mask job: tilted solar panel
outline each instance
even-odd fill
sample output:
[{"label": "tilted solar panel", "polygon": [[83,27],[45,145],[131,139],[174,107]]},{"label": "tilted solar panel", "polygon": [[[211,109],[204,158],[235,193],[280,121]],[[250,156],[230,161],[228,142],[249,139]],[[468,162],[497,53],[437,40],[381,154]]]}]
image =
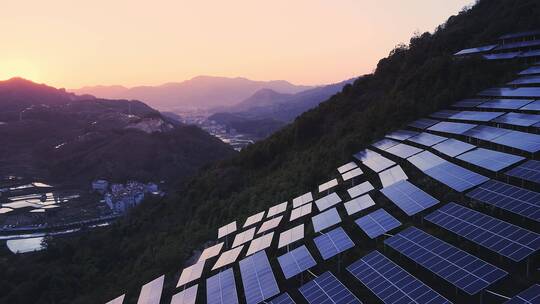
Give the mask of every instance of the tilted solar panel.
[{"label": "tilted solar panel", "polygon": [[400,226],[401,226],[401,222],[400,222],[387,212],[383,209],[379,209],[365,216],[359,218],[354,222],[372,239],[376,238],[381,235],[382,235],[391,230]]},{"label": "tilted solar panel", "polygon": [[161,298],[164,280],[164,275],[161,276],[142,286],[140,294],[138,300],[137,304],[159,304]]},{"label": "tilted solar panel", "polygon": [[319,211],[323,211],[341,202],[341,198],[334,192],[334,193],[329,194],[315,201],[315,203]]},{"label": "tilted solar panel", "polygon": [[425,171],[436,166],[446,162],[445,160],[438,156],[428,151],[423,151],[425,152],[420,153],[409,158],[408,157],[408,161],[422,171]]},{"label": "tilted solar panel", "polygon": [[489,178],[469,170],[461,167],[449,162],[445,162],[427,170],[424,173],[429,176],[455,190],[456,191],[461,192],[465,191],[482,183],[490,179]]},{"label": "tilted solar panel", "polygon": [[428,130],[433,131],[445,133],[456,134],[462,134],[473,128],[477,126],[478,125],[466,123],[448,122],[443,121],[436,124],[428,128]]},{"label": "tilted solar panel", "polygon": [[270,247],[273,239],[274,232],[270,233],[262,236],[255,239],[250,242],[250,245],[246,254],[246,256],[249,256],[254,253],[258,252],[267,248]]},{"label": "tilted solar panel", "polygon": [[465,99],[455,103],[452,105],[453,107],[470,108],[476,107],[487,101],[487,99]]},{"label": "tilted solar panel", "polygon": [[392,237],[385,240],[384,243],[407,257],[470,295],[476,294],[507,275],[507,272],[445,242],[414,227],[409,227]]},{"label": "tilted solar panel", "polygon": [[400,142],[391,139],[387,139],[385,138],[372,144],[372,146],[381,150],[385,150],[396,145],[400,143]]},{"label": "tilted solar panel", "polygon": [[535,284],[530,287],[504,303],[505,304],[536,304],[540,303],[540,286],[539,284]]},{"label": "tilted solar panel", "polygon": [[205,249],[204,249],[201,255],[198,260],[198,262],[206,260],[216,256],[220,253],[224,243],[222,242],[207,248]]},{"label": "tilted solar panel", "polygon": [[204,269],[205,263],[205,261],[203,260],[191,266],[184,268],[182,272],[176,287],[179,287],[191,282],[200,278]]},{"label": "tilted solar panel", "polygon": [[273,229],[277,227],[280,223],[283,217],[284,216],[280,216],[273,218],[264,222],[261,226],[257,232],[257,234],[263,233]]},{"label": "tilted solar panel", "polygon": [[285,254],[278,257],[278,261],[284,275],[286,279],[293,277],[316,265],[315,261],[308,250],[305,245],[301,246]]},{"label": "tilted solar panel", "polygon": [[526,41],[508,42],[503,44],[499,44],[495,49],[496,50],[500,50],[519,49],[534,46],[540,45],[540,40],[524,40]]},{"label": "tilted solar panel", "polygon": [[304,238],[304,225],[303,223],[301,224],[281,233],[280,236],[279,241],[278,248],[281,248],[292,243]]},{"label": "tilted solar panel", "polygon": [[511,112],[497,118],[493,120],[494,122],[512,125],[528,127],[540,122],[540,115],[533,114],[519,113],[515,113]]},{"label": "tilted solar panel", "polygon": [[403,159],[405,159],[411,156],[419,153],[423,151],[424,150],[409,145],[403,144],[398,144],[386,150],[386,152],[387,152]]},{"label": "tilted solar panel", "polygon": [[245,228],[261,221],[264,217],[265,212],[263,211],[262,211],[247,218],[245,224],[244,222],[243,228]]},{"label": "tilted solar panel", "polygon": [[243,244],[253,239],[253,238],[255,234],[256,227],[253,227],[245,231],[241,232],[236,235],[232,246],[233,248]]},{"label": "tilted solar panel", "polygon": [[289,295],[288,293],[284,293],[267,302],[269,304],[296,304]]},{"label": "tilted solar panel", "polygon": [[540,101],[537,100],[537,101],[532,102],[521,108],[520,109],[520,110],[533,111],[540,111]]},{"label": "tilted solar panel", "polygon": [[430,114],[429,116],[432,117],[442,119],[447,119],[454,115],[458,113],[460,111],[452,110],[441,110]]},{"label": "tilted solar panel", "polygon": [[482,148],[478,148],[471,151],[464,153],[457,157],[459,159],[494,172],[498,172],[521,161],[525,159],[524,157],[497,151]]},{"label": "tilted solar panel", "polygon": [[366,149],[359,152],[354,155],[355,158],[360,161],[366,166],[375,172],[379,172],[388,168],[396,164],[392,161],[375,152],[368,149]]},{"label": "tilted solar panel", "polygon": [[429,119],[427,118],[422,118],[424,119],[419,119],[408,124],[408,126],[418,129],[424,130],[433,125],[439,122],[438,120]]},{"label": "tilted solar panel", "polygon": [[532,160],[528,160],[528,161],[506,172],[507,175],[512,176],[519,178],[537,183],[540,183],[540,161]]},{"label": "tilted solar panel", "polygon": [[469,111],[463,111],[451,116],[450,119],[459,120],[474,121],[478,121],[485,122],[490,121],[504,114],[504,112],[489,112]]},{"label": "tilted solar panel", "polygon": [[282,213],[286,211],[288,203],[289,202],[284,202],[270,207],[267,215],[267,218],[269,218]]},{"label": "tilted solar panel", "polygon": [[433,150],[434,149],[442,153],[451,157],[454,157],[458,155],[473,149],[477,146],[475,146],[455,139],[449,139],[433,146]]},{"label": "tilted solar panel", "polygon": [[348,215],[351,215],[366,209],[370,207],[375,205],[375,203],[371,197],[370,198],[369,194],[365,194],[365,195],[355,198],[345,203],[344,204],[345,207]]},{"label": "tilted solar panel", "polygon": [[478,126],[476,127],[471,129],[463,134],[463,135],[478,139],[489,141],[508,133],[510,130],[502,128],[499,128],[487,126]]},{"label": "tilted solar panel", "polygon": [[218,229],[218,239],[219,239],[228,235],[236,231],[237,229],[236,221],[235,221],[223,226]]},{"label": "tilted solar panel", "polygon": [[352,162],[347,163],[337,168],[338,172],[341,174],[342,174],[353,169],[358,167],[356,163]]},{"label": "tilted solar panel", "polygon": [[519,51],[515,51],[517,52],[511,52],[497,53],[487,54],[483,55],[484,58],[488,60],[499,60],[512,59],[517,57],[523,52]]},{"label": "tilted solar panel", "polygon": [[342,173],[342,177],[343,181],[346,181],[354,178],[363,174],[363,171],[359,168],[355,168],[343,174]]},{"label": "tilted solar panel", "polygon": [[353,198],[359,196],[368,192],[374,189],[374,188],[370,182],[368,181],[366,181],[356,186],[349,188],[347,191],[349,194],[351,198]]},{"label": "tilted solar panel", "polygon": [[520,72],[519,75],[527,75],[540,74],[540,66],[532,66]]},{"label": "tilted solar panel", "polygon": [[352,304],[361,304],[357,297],[338,280],[331,272],[327,271],[311,281],[301,286],[299,290],[309,304],[329,303]]},{"label": "tilted solar panel", "polygon": [[300,206],[308,203],[313,201],[313,197],[311,192],[308,192],[304,194],[293,199],[293,208],[296,208]]},{"label": "tilted solar panel", "polygon": [[246,301],[247,304],[258,304],[280,293],[280,291],[266,254],[263,250],[251,256],[240,261],[240,268]]},{"label": "tilted solar panel", "polygon": [[423,132],[418,135],[407,139],[407,141],[409,141],[428,147],[430,147],[447,139],[448,138],[444,137],[424,132]]},{"label": "tilted solar panel", "polygon": [[540,193],[521,188],[494,180],[491,180],[467,193],[467,197],[514,213],[531,219],[535,221],[540,221]]},{"label": "tilted solar panel", "polygon": [[223,252],[218,259],[214,265],[212,269],[213,270],[226,266],[235,262],[240,254],[243,248],[244,248],[244,244],[240,246]]},{"label": "tilted solar panel", "polygon": [[501,109],[507,109],[511,110],[514,109],[518,109],[528,104],[535,100],[529,99],[494,99],[487,101],[477,106],[478,108]]},{"label": "tilted solar panel", "polygon": [[451,303],[439,294],[386,257],[377,251],[374,251],[348,266],[347,269],[353,276],[363,284],[380,299],[385,303],[389,304],[402,303],[428,303],[432,304],[447,303]]},{"label": "tilted solar panel", "polygon": [[323,230],[341,222],[341,219],[335,207],[330,209],[312,217],[312,221],[314,230],[315,232],[319,232]]},{"label": "tilted solar panel", "polygon": [[306,204],[292,210],[290,216],[290,221],[292,221],[309,214],[312,212],[312,205],[314,205],[310,202],[311,203]]},{"label": "tilted solar panel", "polygon": [[467,55],[469,55],[481,53],[493,50],[494,48],[498,46],[498,44],[492,44],[494,45],[489,45],[472,48],[464,49],[454,54],[454,56]]},{"label": "tilted solar panel", "polygon": [[319,192],[323,192],[328,190],[338,185],[338,183],[337,179],[333,179],[331,180],[326,182],[320,185],[319,186],[318,188]]},{"label": "tilted solar panel", "polygon": [[515,88],[505,87],[495,88],[487,89],[479,93],[478,95],[482,96],[505,97],[540,97],[540,87],[519,87]]},{"label": "tilted solar panel", "polygon": [[342,227],[337,227],[339,228],[334,229],[315,238],[314,241],[317,248],[324,260],[327,260],[336,255],[355,246],[353,242],[343,229]]},{"label": "tilted solar panel", "polygon": [[408,178],[404,171],[403,172],[402,168],[398,165],[395,166],[380,173],[379,172],[379,177],[381,180],[383,187],[387,187],[393,184],[403,180],[407,180]]},{"label": "tilted solar panel", "polygon": [[198,285],[195,285],[182,291],[174,295],[173,296],[171,300],[170,304],[195,304],[196,302],[198,287]]},{"label": "tilted solar panel", "polygon": [[123,304],[123,303],[125,297],[125,295],[126,294],[122,295],[106,303],[107,304]]},{"label": "tilted solar panel", "polygon": [[540,235],[528,230],[454,203],[449,203],[423,218],[445,229],[510,259],[516,261],[520,261],[537,251],[540,247]]},{"label": "tilted solar panel", "polygon": [[411,183],[407,181],[401,181],[390,186],[380,190],[384,195],[408,215],[411,216],[437,204],[439,201]]},{"label": "tilted solar panel", "polygon": [[206,287],[207,295],[207,304],[238,304],[238,299],[236,285],[232,268],[227,269],[207,279]]},{"label": "tilted solar panel", "polygon": [[512,81],[507,83],[509,85],[523,85],[536,84],[540,84],[540,76],[538,75],[533,75],[531,76],[526,76],[520,77]]},{"label": "tilted solar panel", "polygon": [[514,148],[533,153],[540,151],[540,135],[536,134],[529,133],[517,131],[511,131],[503,135],[492,140],[491,142]]},{"label": "tilted solar panel", "polygon": [[418,132],[406,130],[398,130],[386,135],[386,137],[397,140],[403,141],[410,137],[415,136],[419,133]]}]

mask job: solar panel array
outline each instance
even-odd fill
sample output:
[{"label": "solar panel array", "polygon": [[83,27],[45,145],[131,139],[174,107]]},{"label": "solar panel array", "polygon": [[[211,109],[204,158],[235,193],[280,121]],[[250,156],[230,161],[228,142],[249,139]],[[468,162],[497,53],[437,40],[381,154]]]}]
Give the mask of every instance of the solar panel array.
[{"label": "solar panel array", "polygon": [[428,128],[428,130],[438,132],[454,134],[462,134],[475,127],[477,126],[474,124],[465,123],[449,122],[444,121],[436,124]]},{"label": "solar panel array", "polygon": [[347,191],[349,194],[351,198],[353,198],[364,194],[370,192],[368,191],[374,190],[374,188],[372,184],[368,181],[366,181],[356,186],[349,188]]},{"label": "solar panel array", "polygon": [[319,214],[312,217],[313,227],[315,232],[319,232],[325,229],[341,222],[341,219],[335,207],[325,211]]},{"label": "solar panel array", "polygon": [[385,303],[429,303],[433,304],[444,303],[452,303],[446,299],[386,257],[377,251],[374,251],[348,266],[347,269],[353,276],[363,284],[380,299]]},{"label": "solar panel array", "polygon": [[334,229],[315,238],[314,241],[317,248],[324,260],[327,260],[340,253],[355,246],[354,243],[343,229],[342,227],[337,227],[339,228]]},{"label": "solar panel array", "polygon": [[340,174],[342,174],[355,168],[357,168],[357,164],[353,162],[350,162],[341,166],[337,169]]},{"label": "solar panel array", "polygon": [[310,203],[303,205],[297,208],[292,210],[290,216],[290,221],[292,221],[302,217],[311,213],[312,211],[312,205],[313,205],[310,201]]},{"label": "solar panel array", "polygon": [[375,203],[368,193],[359,197],[352,199],[344,204],[345,207],[348,215],[351,215],[366,209],[370,207],[375,205]]},{"label": "solar panel array", "polygon": [[309,304],[328,303],[353,304],[361,304],[357,297],[338,280],[331,272],[327,271],[318,277],[300,287],[299,290]]},{"label": "solar panel array", "polygon": [[323,192],[328,190],[338,185],[338,183],[337,179],[333,179],[331,180],[326,182],[320,185],[319,186],[319,192]]},{"label": "solar panel array", "polygon": [[408,138],[418,135],[418,132],[406,130],[398,130],[386,135],[386,137],[393,139],[402,141],[407,139]]},{"label": "solar panel array", "polygon": [[410,138],[406,140],[425,146],[430,147],[447,139],[448,138],[436,135],[429,133],[423,132],[418,135]]},{"label": "solar panel array", "polygon": [[240,268],[246,301],[247,304],[258,304],[280,293],[279,288],[273,273],[267,255],[263,250],[257,253],[240,261]]},{"label": "solar panel array", "polygon": [[419,119],[408,124],[408,126],[418,129],[424,130],[433,125],[439,122],[438,120],[423,118],[424,119]]},{"label": "solar panel array", "polygon": [[363,174],[363,171],[359,168],[355,168],[343,174],[342,173],[342,177],[343,181],[346,181],[354,178]]},{"label": "solar panel array", "polygon": [[445,229],[510,259],[516,261],[520,261],[537,251],[540,247],[540,235],[525,229],[454,203],[449,203],[425,217],[425,219]]},{"label": "solar panel array", "polygon": [[509,300],[504,303],[506,304],[536,304],[540,303],[540,286],[539,284],[535,284],[530,287]]},{"label": "solar panel array", "polygon": [[267,302],[269,304],[296,304],[293,299],[292,299],[288,293],[284,293]]},{"label": "solar panel array", "polygon": [[308,203],[313,201],[313,197],[311,192],[307,192],[307,193],[293,199],[293,208],[296,208],[300,206]]},{"label": "solar panel array", "polygon": [[282,213],[286,211],[288,203],[287,202],[283,202],[283,203],[270,207],[267,216],[267,218],[269,218]]},{"label": "solar panel array", "polygon": [[455,157],[459,155],[475,148],[475,146],[471,144],[467,143],[454,139],[449,139],[433,146],[433,150],[434,149],[446,155],[451,157]]},{"label": "solar panel array", "polygon": [[394,140],[385,138],[372,144],[372,146],[376,148],[381,150],[385,150],[394,146],[400,143],[401,142]]},{"label": "solar panel array", "polygon": [[401,222],[400,222],[395,218],[383,209],[379,209],[355,220],[355,223],[372,239],[376,238],[395,228],[401,226]]},{"label": "solar panel array", "polygon": [[261,226],[257,232],[257,234],[263,233],[271,230],[277,227],[280,223],[283,217],[284,216],[280,216],[273,218],[264,222]]},{"label": "solar panel array", "polygon": [[436,274],[458,288],[471,295],[475,294],[504,277],[508,273],[445,242],[414,227],[411,227],[406,229],[394,236],[385,240],[384,243],[430,271]]},{"label": "solar panel array", "polygon": [[538,222],[540,222],[540,193],[500,182],[494,180],[490,180],[471,191],[467,193],[467,197],[511,212]]},{"label": "solar panel array", "polygon": [[498,98],[496,99],[492,99],[485,102],[477,106],[478,108],[497,109],[508,109],[513,110],[521,108],[526,105],[532,102],[534,100],[528,99],[510,99]]},{"label": "solar panel array", "polygon": [[220,253],[224,243],[222,242],[207,248],[205,249],[204,249],[198,261],[203,261],[211,258],[216,256]]},{"label": "solar panel array", "polygon": [[286,279],[288,279],[299,274],[316,265],[315,261],[305,245],[301,246],[283,255],[278,257],[278,261],[284,275]]},{"label": "solar panel array", "polygon": [[255,235],[256,227],[253,227],[249,229],[239,233],[235,236],[232,247],[234,247],[233,248],[243,244],[253,239],[254,235]]},{"label": "solar panel array", "polygon": [[319,211],[323,211],[341,202],[341,198],[335,193],[331,193],[315,201],[315,203]]},{"label": "solar panel array", "polygon": [[540,161],[529,160],[524,163],[506,172],[507,175],[519,178],[524,180],[531,181],[536,183],[540,183]]},{"label": "solar panel array", "polygon": [[171,304],[195,304],[196,302],[198,287],[198,285],[195,285],[182,291],[174,295],[171,300]]},{"label": "solar panel array", "polygon": [[498,172],[521,161],[525,159],[524,157],[497,151],[482,148],[478,148],[460,155],[456,158],[478,166],[494,172]]},{"label": "solar panel array", "polygon": [[540,115],[533,114],[519,113],[512,113],[512,112],[501,116],[496,119],[492,120],[499,123],[500,123],[518,126],[522,126],[527,127],[534,125],[540,122]]},{"label": "solar panel array", "polygon": [[251,241],[247,251],[246,256],[247,256],[265,249],[271,246],[273,240],[274,232],[261,236]]},{"label": "solar panel array", "polygon": [[387,152],[403,159],[407,158],[415,154],[417,154],[423,151],[424,150],[409,145],[403,144],[398,144],[386,150],[386,152]]},{"label": "solar panel array", "polygon": [[207,279],[206,288],[207,286],[207,304],[238,304],[238,299],[236,285],[232,268],[229,268],[224,271],[220,272],[213,276]]},{"label": "solar panel array", "polygon": [[303,223],[301,224],[296,226],[281,233],[280,235],[278,248],[281,248],[304,238],[304,225]]},{"label": "solar panel array", "polygon": [[392,161],[375,152],[368,149],[364,150],[359,152],[354,155],[355,158],[360,161],[366,166],[377,173],[386,169],[396,164]]},{"label": "solar panel array", "polygon": [[191,282],[200,278],[204,269],[205,263],[204,259],[203,261],[198,262],[195,264],[184,269],[182,272],[176,287],[179,287]]},{"label": "solar panel array", "polygon": [[247,218],[245,224],[244,222],[243,228],[249,227],[250,226],[261,221],[264,217],[265,212],[263,211],[262,211]]},{"label": "solar panel array", "polygon": [[393,184],[403,180],[407,180],[408,178],[403,169],[398,165],[395,166],[389,169],[385,170],[380,173],[379,172],[379,177],[382,183],[383,187],[387,187]]},{"label": "solar panel array", "polygon": [[493,120],[498,117],[504,114],[504,112],[489,112],[467,111],[462,111],[460,112],[455,114],[450,117],[450,119],[458,120],[475,121],[485,122]]},{"label": "solar panel array", "polygon": [[137,304],[159,304],[161,298],[164,281],[164,275],[161,276],[142,286],[140,294],[138,300]]},{"label": "solar panel array", "polygon": [[222,253],[214,265],[212,269],[213,270],[229,265],[235,262],[240,254],[244,246],[245,245],[241,245],[241,246],[231,249]]},{"label": "solar panel array", "polygon": [[380,190],[384,195],[408,215],[410,216],[422,211],[433,206],[439,202],[439,201],[419,188],[407,181],[401,181],[390,186]]},{"label": "solar panel array", "polygon": [[218,239],[226,236],[236,231],[237,229],[236,221],[234,221],[218,229]]}]

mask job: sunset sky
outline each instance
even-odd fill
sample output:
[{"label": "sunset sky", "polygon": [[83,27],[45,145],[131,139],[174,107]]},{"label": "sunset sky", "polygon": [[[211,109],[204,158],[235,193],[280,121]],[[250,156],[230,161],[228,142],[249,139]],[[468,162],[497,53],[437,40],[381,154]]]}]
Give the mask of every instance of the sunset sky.
[{"label": "sunset sky", "polygon": [[156,0],[152,1],[126,0],[96,0],[90,1],[68,0],[21,0],[17,1],[3,1],[0,10],[0,80],[18,76],[59,87],[76,88],[87,85],[151,85],[185,80],[198,75],[241,76],[257,80],[285,79],[297,84],[319,84],[335,82],[372,71],[379,59],[385,56],[398,43],[407,42],[415,31],[433,31],[435,27],[473,1],[469,0],[276,0],[269,1],[251,0]]}]

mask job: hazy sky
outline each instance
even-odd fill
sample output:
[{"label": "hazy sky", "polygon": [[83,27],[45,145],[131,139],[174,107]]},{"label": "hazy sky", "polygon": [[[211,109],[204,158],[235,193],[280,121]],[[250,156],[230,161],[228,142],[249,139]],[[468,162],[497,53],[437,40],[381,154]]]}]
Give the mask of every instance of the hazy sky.
[{"label": "hazy sky", "polygon": [[85,85],[108,84],[137,85],[181,81],[198,75],[241,76],[258,80],[285,79],[297,84],[318,84],[334,82],[372,71],[379,59],[386,55],[397,43],[406,42],[415,31],[433,31],[435,27],[473,1],[469,0],[210,0],[47,0],[5,0],[0,7],[0,79],[20,76],[59,87],[75,88]]}]

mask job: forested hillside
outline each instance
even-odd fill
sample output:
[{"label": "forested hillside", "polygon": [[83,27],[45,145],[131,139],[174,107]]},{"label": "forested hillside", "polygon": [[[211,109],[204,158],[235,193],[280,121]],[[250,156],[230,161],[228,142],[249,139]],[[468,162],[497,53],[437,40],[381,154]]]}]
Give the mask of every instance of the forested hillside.
[{"label": "forested hillside", "polygon": [[297,118],[293,123],[265,140],[250,146],[232,158],[209,167],[189,182],[178,186],[178,190],[157,204],[144,204],[110,229],[74,239],[54,239],[44,253],[17,257],[2,255],[0,261],[0,282],[4,292],[0,294],[0,303],[102,303],[128,291],[136,291],[127,296],[133,299],[141,285],[161,274],[176,274],[191,254],[205,242],[215,239],[218,226],[241,218],[315,188],[317,184],[325,180],[335,168],[350,159],[351,155],[388,131],[485,88],[495,86],[511,79],[522,64],[515,62],[488,62],[478,58],[456,59],[451,55],[462,48],[486,44],[505,33],[540,28],[540,0],[482,0],[472,8],[450,18],[432,34],[426,33],[413,37],[408,45],[400,45],[378,63],[375,73],[362,78],[345,87],[342,92]]}]

